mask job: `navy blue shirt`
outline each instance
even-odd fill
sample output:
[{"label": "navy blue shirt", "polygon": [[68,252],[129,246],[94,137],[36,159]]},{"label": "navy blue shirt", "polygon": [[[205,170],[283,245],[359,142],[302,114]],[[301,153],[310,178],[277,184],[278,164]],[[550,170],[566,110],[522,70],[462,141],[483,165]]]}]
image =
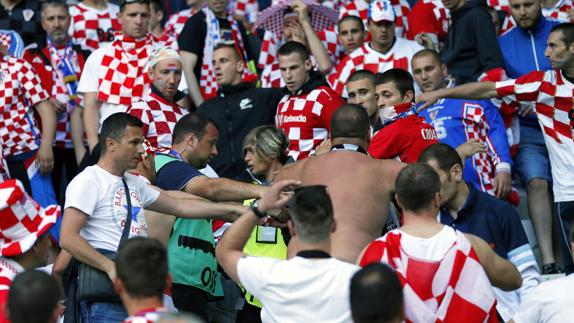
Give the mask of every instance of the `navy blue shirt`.
[{"label": "navy blue shirt", "polygon": [[166,164],[157,171],[156,185],[165,190],[176,190],[180,191],[184,189],[187,183],[194,178],[198,176],[205,176],[191,165],[181,160],[174,159],[174,160]]},{"label": "navy blue shirt", "polygon": [[523,228],[518,214],[514,208],[508,203],[478,190],[467,183],[469,189],[469,193],[466,201],[462,209],[458,211],[458,216],[455,220],[446,209],[441,209],[439,215],[441,223],[452,227],[465,233],[469,233],[478,236],[487,242],[498,255],[506,259],[510,259],[510,255],[512,251],[529,243]]}]

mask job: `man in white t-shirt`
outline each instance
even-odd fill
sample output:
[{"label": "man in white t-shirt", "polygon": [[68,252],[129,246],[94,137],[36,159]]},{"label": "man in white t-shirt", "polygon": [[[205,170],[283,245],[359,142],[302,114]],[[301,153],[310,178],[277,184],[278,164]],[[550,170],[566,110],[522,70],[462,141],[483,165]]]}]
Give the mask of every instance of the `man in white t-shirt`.
[{"label": "man in white t-shirt", "polygon": [[243,248],[253,229],[270,210],[280,208],[288,202],[291,195],[288,191],[294,185],[301,182],[290,180],[276,182],[261,200],[256,200],[251,206],[250,211],[241,216],[224,234],[216,249],[216,255],[219,263],[230,277],[262,302],[261,322],[351,322],[349,302],[350,279],[359,267],[330,257],[330,235],[337,228],[333,216],[333,208],[330,197],[325,186],[318,185],[302,187],[296,190],[290,204],[291,220],[287,223],[291,236],[298,236],[297,255],[288,261],[265,257],[250,257],[243,254]]},{"label": "man in white t-shirt", "polygon": [[[141,158],[143,137],[141,120],[126,113],[115,113],[104,121],[100,135],[101,157],[96,165],[88,167],[74,178],[66,190],[65,221],[63,219],[60,242],[62,247],[79,261],[104,272],[113,281],[116,275],[114,262],[102,254],[117,251],[127,217],[131,213],[130,237],[147,235],[147,226],[143,209],[148,208],[153,211],[189,218],[214,216],[219,214],[241,214],[245,207],[188,199],[175,199],[159,189],[153,188],[136,175],[130,174],[126,170],[135,168]],[[81,302],[83,316],[101,317],[102,321],[121,321],[127,316],[122,305],[107,302],[89,303]],[[125,184],[128,188],[132,211],[128,212],[128,201],[126,197]]]},{"label": "man in white t-shirt", "polygon": [[400,229],[392,230],[384,236],[370,243],[363,251],[359,259],[360,266],[365,266],[371,263],[383,262],[394,268],[403,286],[403,290],[406,320],[416,322],[432,322],[436,321],[453,322],[489,322],[497,320],[495,295],[488,282],[504,290],[512,290],[520,287],[522,281],[519,273],[512,263],[497,256],[483,240],[471,235],[467,235],[439,223],[436,218],[440,205],[441,197],[439,176],[428,164],[416,163],[407,166],[401,170],[395,182],[396,198],[397,202],[403,210],[404,224]]},{"label": "man in white t-shirt", "polygon": [[[574,306],[572,306],[572,291],[574,288],[574,275],[571,274],[565,277],[542,283],[523,298],[519,309],[513,318],[513,323],[540,323],[563,322],[570,322],[574,316]],[[574,230],[570,234],[570,247],[574,249]]]}]

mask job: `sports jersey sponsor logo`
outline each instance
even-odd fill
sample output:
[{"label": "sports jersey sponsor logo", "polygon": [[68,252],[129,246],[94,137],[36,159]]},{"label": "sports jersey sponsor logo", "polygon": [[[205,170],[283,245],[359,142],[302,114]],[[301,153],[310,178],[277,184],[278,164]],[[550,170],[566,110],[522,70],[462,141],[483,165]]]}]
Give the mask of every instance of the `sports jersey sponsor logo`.
[{"label": "sports jersey sponsor logo", "polygon": [[249,109],[253,107],[252,100],[249,98],[245,98],[241,100],[239,104],[241,110],[248,109]]},{"label": "sports jersey sponsor logo", "polygon": [[305,123],[306,121],[306,116],[302,115],[297,115],[299,116],[285,116],[283,117],[283,121],[284,123],[291,122],[301,122]]},{"label": "sports jersey sponsor logo", "polygon": [[422,129],[421,132],[423,139],[428,140],[438,140],[438,137],[436,132],[435,129]]}]

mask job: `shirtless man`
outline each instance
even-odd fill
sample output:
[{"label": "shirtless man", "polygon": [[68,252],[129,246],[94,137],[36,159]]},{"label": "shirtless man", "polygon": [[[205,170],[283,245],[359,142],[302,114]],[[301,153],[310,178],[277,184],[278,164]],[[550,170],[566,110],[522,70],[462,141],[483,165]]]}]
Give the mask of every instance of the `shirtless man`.
[{"label": "shirtless man", "polygon": [[[303,185],[310,185],[319,184],[328,186],[329,194],[333,202],[334,214],[338,229],[333,233],[331,241],[331,256],[350,262],[354,262],[362,249],[371,241],[381,235],[388,213],[388,208],[397,174],[403,168],[404,164],[391,160],[375,160],[366,154],[370,140],[370,128],[369,118],[364,108],[355,104],[344,104],[333,115],[331,122],[331,135],[332,147],[330,152],[300,161],[294,164],[284,167],[278,175],[280,179],[292,179],[301,180]],[[297,243],[295,236],[291,243]]]},{"label": "shirtless man", "polygon": [[[312,185],[319,184],[327,186],[332,200],[337,228],[331,238],[331,256],[354,263],[361,250],[370,242],[381,235],[387,219],[389,207],[396,177],[405,164],[392,160],[376,160],[366,154],[370,141],[370,126],[368,114],[362,106],[355,104],[343,104],[333,115],[331,121],[331,151],[314,157],[308,158],[283,167],[275,180],[293,179],[302,181],[302,185]],[[485,149],[484,145],[478,142],[471,141],[456,148],[463,159]],[[298,243],[295,236],[290,243]]]}]

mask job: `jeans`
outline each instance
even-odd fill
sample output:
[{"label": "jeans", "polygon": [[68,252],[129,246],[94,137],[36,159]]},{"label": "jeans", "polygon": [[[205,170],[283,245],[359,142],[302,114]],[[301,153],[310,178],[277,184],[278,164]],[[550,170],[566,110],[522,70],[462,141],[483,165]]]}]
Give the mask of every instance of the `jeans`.
[{"label": "jeans", "polygon": [[91,303],[81,302],[80,305],[82,321],[84,323],[94,323],[121,322],[128,317],[127,311],[121,303],[96,303],[98,302]]},{"label": "jeans", "polygon": [[558,218],[559,238],[563,253],[564,261],[564,268],[567,275],[573,273],[574,273],[574,264],[573,259],[572,246],[571,231],[574,226],[574,201],[568,201],[564,202],[557,202],[555,203],[557,218]]}]

